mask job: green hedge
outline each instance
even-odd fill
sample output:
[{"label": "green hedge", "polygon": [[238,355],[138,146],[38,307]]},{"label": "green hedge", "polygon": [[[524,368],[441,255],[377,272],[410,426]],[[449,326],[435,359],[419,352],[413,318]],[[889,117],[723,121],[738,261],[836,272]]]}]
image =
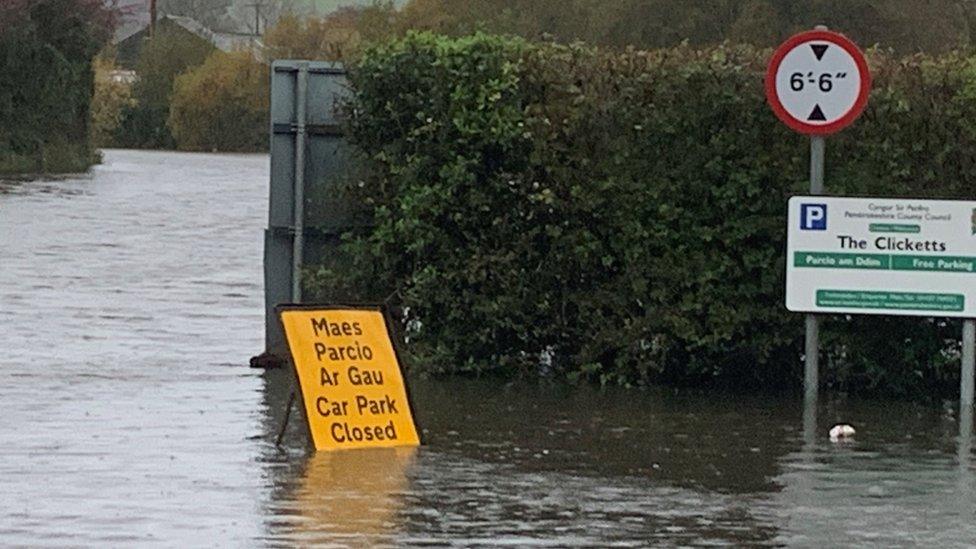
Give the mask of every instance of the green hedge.
[{"label": "green hedge", "polygon": [[[803,320],[783,308],[786,198],[807,189],[808,143],[776,120],[765,103],[761,81],[770,51],[730,45],[703,50],[687,48],[615,53],[483,35],[454,39],[414,33],[402,40],[369,49],[350,75],[355,92],[349,108],[349,135],[371,171],[350,190],[372,217],[372,226],[345,234],[341,260],[308,273],[307,288],[318,299],[384,299],[400,311],[416,367],[431,373],[487,373],[552,376],[625,384],[669,383],[780,386],[796,384],[801,368]],[[855,127],[828,141],[827,188],[833,193],[973,198],[974,188],[976,81],[969,58],[960,57],[893,59],[874,51],[870,56],[876,84],[868,110]],[[959,324],[908,319],[836,318],[827,322],[827,384],[844,389],[935,395],[958,380],[952,351]]]},{"label": "green hedge", "polygon": [[92,59],[110,36],[111,15],[100,0],[8,0],[0,4],[0,173],[80,172],[99,159],[90,142],[90,107],[93,89]]}]

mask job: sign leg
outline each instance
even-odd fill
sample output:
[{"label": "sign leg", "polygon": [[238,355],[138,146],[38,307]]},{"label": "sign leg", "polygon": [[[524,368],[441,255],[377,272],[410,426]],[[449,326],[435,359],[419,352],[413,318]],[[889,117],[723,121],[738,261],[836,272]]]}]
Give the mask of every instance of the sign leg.
[{"label": "sign leg", "polygon": [[963,325],[962,350],[961,384],[960,403],[962,407],[971,408],[974,403],[974,373],[976,373],[976,319],[965,319]]},{"label": "sign leg", "polygon": [[960,410],[959,421],[959,436],[957,457],[960,471],[965,474],[965,478],[969,479],[971,474],[972,451],[973,443],[973,408],[970,406],[962,406]]},{"label": "sign leg", "polygon": [[804,371],[805,402],[808,406],[815,405],[818,398],[819,378],[819,318],[812,314],[806,316],[805,354]]},{"label": "sign leg", "polygon": [[818,418],[817,417],[817,401],[815,396],[812,398],[805,398],[803,412],[803,433],[804,449],[809,452],[815,447],[816,443]]},{"label": "sign leg", "polygon": [[296,394],[293,390],[289,397],[288,402],[286,405],[285,414],[283,422],[275,442],[276,447],[280,447],[289,423],[290,416],[292,408],[296,395]]}]

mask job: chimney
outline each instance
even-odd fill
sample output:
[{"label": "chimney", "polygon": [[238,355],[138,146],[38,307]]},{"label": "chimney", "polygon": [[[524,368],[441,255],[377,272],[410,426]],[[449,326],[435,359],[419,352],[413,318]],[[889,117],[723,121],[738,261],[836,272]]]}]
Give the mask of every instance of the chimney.
[{"label": "chimney", "polygon": [[157,12],[157,4],[156,0],[150,0],[150,17],[149,34],[150,38],[154,37],[156,28]]}]

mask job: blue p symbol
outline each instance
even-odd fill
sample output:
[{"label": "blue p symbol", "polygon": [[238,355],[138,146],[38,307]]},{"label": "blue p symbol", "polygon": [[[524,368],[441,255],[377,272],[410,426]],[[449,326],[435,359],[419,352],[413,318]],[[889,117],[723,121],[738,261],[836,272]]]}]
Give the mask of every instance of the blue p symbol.
[{"label": "blue p symbol", "polygon": [[823,231],[827,230],[827,204],[801,204],[801,211],[800,230],[806,230]]}]

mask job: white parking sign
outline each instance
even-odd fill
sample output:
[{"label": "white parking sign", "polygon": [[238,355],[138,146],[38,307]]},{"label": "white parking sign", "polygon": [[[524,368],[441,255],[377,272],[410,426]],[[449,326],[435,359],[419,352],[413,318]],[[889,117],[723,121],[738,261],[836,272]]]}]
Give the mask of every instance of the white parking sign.
[{"label": "white parking sign", "polygon": [[786,306],[793,312],[976,317],[976,201],[950,201],[802,196],[789,200],[789,213]]}]

